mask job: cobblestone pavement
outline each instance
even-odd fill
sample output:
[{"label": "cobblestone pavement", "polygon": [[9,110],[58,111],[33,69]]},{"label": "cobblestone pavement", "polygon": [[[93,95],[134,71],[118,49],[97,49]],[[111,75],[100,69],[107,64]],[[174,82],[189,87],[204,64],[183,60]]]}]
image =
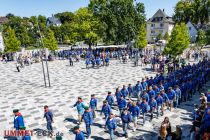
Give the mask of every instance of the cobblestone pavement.
[{"label": "cobblestone pavement", "polygon": [[[0,139],[3,139],[4,130],[9,130],[13,129],[13,115],[12,110],[18,108],[24,117],[27,130],[46,129],[46,124],[45,120],[42,120],[43,114],[43,106],[48,105],[55,115],[55,121],[53,125],[55,132],[60,132],[64,133],[63,140],[73,140],[75,136],[69,130],[75,126],[75,122],[77,118],[77,113],[76,109],[71,107],[76,101],[78,96],[82,97],[85,103],[88,103],[90,99],[90,95],[94,93],[98,99],[99,103],[98,109],[101,109],[102,101],[106,98],[107,91],[112,91],[113,94],[117,86],[122,87],[123,84],[127,85],[130,83],[135,84],[137,80],[141,80],[142,77],[154,75],[154,73],[148,70],[150,66],[138,67],[133,67],[133,63],[121,64],[119,61],[113,60],[109,67],[101,67],[98,69],[85,69],[85,65],[84,62],[75,63],[73,67],[68,66],[68,60],[56,61],[52,62],[49,62],[49,68],[52,87],[48,88],[44,88],[42,69],[40,63],[24,67],[20,73],[16,72],[15,64],[12,61],[7,64],[0,63],[0,108],[1,112],[0,117],[0,132],[1,136]],[[183,139],[189,139],[189,130],[191,123],[192,102],[188,102],[181,105],[183,109],[178,109],[165,113],[165,116],[169,116],[173,130],[176,125],[180,125],[183,129]],[[142,126],[142,119],[139,120],[139,125],[137,131],[133,132],[129,129],[129,139],[134,140],[134,139],[138,140],[142,139],[149,140],[157,139],[159,125],[163,120],[164,116],[150,122],[148,120],[144,126]],[[109,139],[109,134],[102,127],[104,121],[97,111],[97,116],[92,127],[92,134],[90,139],[94,139],[98,140]],[[122,135],[122,129],[120,123],[117,132],[116,139],[125,139]],[[47,140],[52,138],[46,137],[32,136],[32,140]],[[81,130],[85,131],[84,122],[81,126]],[[119,114],[117,110],[113,110],[115,114]],[[195,103],[199,98],[195,99]]]}]

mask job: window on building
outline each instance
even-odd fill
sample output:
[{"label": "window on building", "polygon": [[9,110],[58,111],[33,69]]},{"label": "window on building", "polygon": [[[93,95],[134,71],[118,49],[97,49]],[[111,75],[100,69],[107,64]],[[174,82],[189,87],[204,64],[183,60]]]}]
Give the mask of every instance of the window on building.
[{"label": "window on building", "polygon": [[160,27],[164,27],[164,23],[160,23]]},{"label": "window on building", "polygon": [[155,27],[155,24],[151,24],[151,27]]},{"label": "window on building", "polygon": [[152,29],[151,34],[155,34],[155,30],[154,32]]},{"label": "window on building", "polygon": [[159,34],[160,32],[162,35],[163,31],[164,30],[159,30]]},{"label": "window on building", "polygon": [[191,27],[189,27],[189,30],[191,30]]}]

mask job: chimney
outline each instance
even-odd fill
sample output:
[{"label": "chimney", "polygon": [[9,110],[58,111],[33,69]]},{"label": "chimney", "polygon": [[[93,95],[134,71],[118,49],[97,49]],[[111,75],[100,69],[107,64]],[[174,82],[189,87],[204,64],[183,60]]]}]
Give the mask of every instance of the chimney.
[{"label": "chimney", "polygon": [[163,13],[165,10],[166,9],[163,9]]}]

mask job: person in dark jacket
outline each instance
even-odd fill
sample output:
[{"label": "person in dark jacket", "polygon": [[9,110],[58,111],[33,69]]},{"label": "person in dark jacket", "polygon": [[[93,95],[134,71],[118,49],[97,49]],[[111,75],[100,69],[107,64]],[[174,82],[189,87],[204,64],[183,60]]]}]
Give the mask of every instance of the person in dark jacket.
[{"label": "person in dark jacket", "polygon": [[76,136],[75,135],[75,140],[85,140],[85,137],[83,132],[81,130],[80,132],[79,126],[75,126],[74,128],[74,132]]},{"label": "person in dark jacket", "polygon": [[131,120],[131,115],[128,111],[128,108],[124,108],[124,110],[121,115],[121,119],[122,121],[124,134],[127,139],[128,137],[128,132],[127,134],[128,124],[131,122],[132,118]]},{"label": "person in dark jacket", "polygon": [[20,130],[20,128],[25,126],[24,123],[24,119],[22,115],[19,111],[18,109],[14,109],[13,111],[14,115],[14,127],[16,130]]},{"label": "person in dark jacket", "polygon": [[116,131],[117,125],[115,117],[113,113],[111,113],[106,122],[106,126],[109,132],[110,136],[110,140],[113,140],[114,138],[114,132]]},{"label": "person in dark jacket", "polygon": [[93,116],[93,118],[96,118],[96,114],[95,111],[97,108],[97,103],[98,103],[97,99],[96,99],[94,94],[91,95],[90,105],[89,103]]},{"label": "person in dark jacket", "polygon": [[46,118],[47,124],[47,130],[51,132],[53,131],[52,123],[54,122],[52,110],[51,112],[46,104],[44,107],[44,118]]},{"label": "person in dark jacket", "polygon": [[91,134],[91,127],[90,127],[93,123],[93,116],[91,110],[90,111],[89,107],[85,107],[85,109],[84,107],[85,111],[82,118],[83,118],[86,125],[86,129],[87,137],[88,139]]}]

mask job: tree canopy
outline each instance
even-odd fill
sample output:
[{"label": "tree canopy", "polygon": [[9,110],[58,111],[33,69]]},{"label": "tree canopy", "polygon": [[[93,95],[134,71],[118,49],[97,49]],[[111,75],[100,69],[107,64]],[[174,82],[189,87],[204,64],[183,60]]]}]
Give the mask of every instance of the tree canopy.
[{"label": "tree canopy", "polygon": [[19,40],[17,39],[15,35],[15,31],[12,29],[10,28],[12,27],[8,27],[6,30],[5,28],[6,32],[4,32],[4,39],[5,45],[5,49],[4,51],[8,53],[10,53],[17,52],[20,48],[20,44],[21,44]]},{"label": "tree canopy", "polygon": [[100,21],[100,22],[103,26],[102,31],[104,31],[103,36],[102,35],[104,42],[117,44],[124,43],[128,41],[130,41],[135,38],[137,38],[140,29],[140,25],[145,22],[145,11],[144,4],[142,3],[138,3],[134,4],[134,0],[90,0],[89,8],[93,11],[95,17],[96,15]]},{"label": "tree canopy", "polygon": [[145,24],[141,24],[140,29],[138,35],[137,44],[137,48],[142,49],[146,47],[147,46],[146,31],[146,25]]},{"label": "tree canopy", "polygon": [[185,22],[191,21],[196,24],[200,22],[201,24],[209,22],[210,18],[209,20],[210,14],[209,10],[210,4],[210,0],[181,0],[176,4],[175,9],[175,13],[173,17],[174,21],[179,23],[183,22],[187,23]]},{"label": "tree canopy", "polygon": [[167,54],[172,55],[170,56],[175,57],[183,53],[184,50],[189,47],[190,41],[189,35],[188,32],[186,25],[187,24],[182,23],[180,24],[176,24],[176,25],[173,30],[171,34],[170,39],[168,43],[164,49],[164,53]]}]

